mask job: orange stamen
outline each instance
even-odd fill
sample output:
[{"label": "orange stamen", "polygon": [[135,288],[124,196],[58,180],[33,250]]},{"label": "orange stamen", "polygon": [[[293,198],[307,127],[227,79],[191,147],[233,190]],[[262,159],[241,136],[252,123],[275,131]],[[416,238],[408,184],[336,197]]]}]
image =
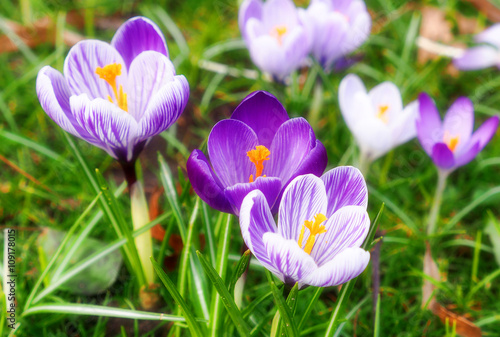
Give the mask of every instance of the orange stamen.
[{"label": "orange stamen", "polygon": [[271,30],[270,35],[277,39],[279,45],[282,45],[284,36],[287,32],[288,30],[287,26],[283,25],[275,25]]},{"label": "orange stamen", "polygon": [[459,142],[460,137],[458,136],[451,136],[451,134],[447,131],[445,131],[443,138],[444,143],[445,143],[452,152],[454,152]]},{"label": "orange stamen", "polygon": [[[122,65],[117,63],[113,63],[102,67],[97,67],[95,72],[100,78],[105,80],[111,87],[114,93],[115,98],[117,102],[118,107],[128,112],[127,95],[123,91],[122,85],[121,84],[118,92],[116,81],[116,77],[121,75],[121,69]],[[108,94],[108,100],[113,103],[114,103],[111,97]]]},{"label": "orange stamen", "polygon": [[[253,150],[251,150],[247,152],[247,157],[248,155],[250,161],[255,165],[256,169],[255,179],[256,179],[261,176],[262,176],[263,168],[264,168],[263,163],[264,161],[269,160],[270,152],[265,146],[259,145]],[[249,181],[253,183],[254,179],[253,175],[250,175]]]},{"label": "orange stamen", "polygon": [[386,124],[388,123],[387,111],[389,108],[389,106],[387,105],[380,105],[378,108],[377,118],[378,118],[383,122]]},{"label": "orange stamen", "polygon": [[319,213],[314,216],[314,221],[305,220],[300,233],[298,241],[298,245],[302,248],[302,243],[304,236],[305,228],[309,229],[310,234],[303,249],[307,254],[311,254],[313,248],[316,240],[316,236],[327,232],[326,227],[321,224],[328,219],[325,215]]}]

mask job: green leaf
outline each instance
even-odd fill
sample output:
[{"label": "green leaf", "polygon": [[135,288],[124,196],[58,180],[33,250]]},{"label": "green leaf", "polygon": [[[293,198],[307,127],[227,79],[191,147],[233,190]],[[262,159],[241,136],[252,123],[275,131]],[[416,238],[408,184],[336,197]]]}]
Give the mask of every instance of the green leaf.
[{"label": "green leaf", "polygon": [[279,311],[280,316],[286,326],[286,330],[288,334],[288,337],[298,337],[299,335],[297,328],[294,321],[292,313],[289,306],[283,297],[283,295],[276,285],[274,281],[273,276],[270,272],[266,270],[266,275],[277,306]]},{"label": "green leaf", "polygon": [[240,311],[236,305],[224,283],[224,282],[220,277],[215,270],[199,251],[196,252],[203,268],[219,294],[226,308],[229,315],[233,321],[238,331],[241,336],[250,336],[250,330],[248,325],[242,316]]},{"label": "green leaf", "polygon": [[192,313],[192,311],[177,290],[175,285],[166,274],[163,270],[161,266],[151,257],[151,261],[156,272],[158,276],[176,303],[181,309],[188,325],[189,330],[194,337],[202,337],[206,336],[202,331],[196,319]]},{"label": "green leaf", "polygon": [[324,288],[322,287],[317,287],[315,292],[314,293],[314,294],[308,303],[305,312],[304,312],[298,325],[298,330],[301,331],[309,317],[317,301],[322,293]]},{"label": "green leaf", "polygon": [[248,248],[243,254],[237,264],[233,272],[233,274],[230,280],[229,289],[229,293],[234,294],[235,285],[239,279],[247,269],[251,258],[251,252]]}]

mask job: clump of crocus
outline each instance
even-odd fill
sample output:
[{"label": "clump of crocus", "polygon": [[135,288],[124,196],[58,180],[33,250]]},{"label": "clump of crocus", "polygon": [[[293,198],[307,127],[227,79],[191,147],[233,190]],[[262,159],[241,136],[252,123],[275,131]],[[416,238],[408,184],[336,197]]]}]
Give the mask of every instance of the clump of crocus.
[{"label": "clump of crocus", "polygon": [[241,33],[249,50],[252,61],[263,71],[272,75],[275,79],[282,81],[295,70],[300,67],[310,51],[310,41],[307,32],[303,26],[296,7],[291,0],[269,0],[264,3],[260,0],[245,0],[240,7],[238,20]]},{"label": "clump of crocus", "polygon": [[474,121],[474,110],[472,102],[467,97],[461,97],[456,100],[448,110],[442,122],[438,111],[431,98],[427,94],[423,93],[419,97],[420,113],[417,122],[417,130],[419,141],[426,152],[440,170],[450,172],[474,159],[490,140],[494,134],[498,126],[499,120],[497,116],[491,117],[473,133]]},{"label": "clump of crocus", "polygon": [[186,105],[189,97],[189,84],[183,75],[176,75],[174,67],[168,56],[167,45],[159,28],[149,19],[142,17],[136,17],[129,20],[119,28],[110,44],[96,40],[84,40],[71,48],[64,62],[64,75],[49,66],[43,67],[38,74],[36,87],[39,100],[46,113],[64,130],[88,142],[105,150],[112,156],[123,163],[133,162],[151,137],[160,133],[172,125],[179,117]]},{"label": "clump of crocus", "polygon": [[399,90],[392,82],[385,82],[378,85],[368,92],[358,76],[350,74],[341,81],[339,89],[339,103],[342,114],[360,149],[361,156],[360,163],[363,167],[386,153],[395,147],[408,141],[416,136],[415,122],[418,116],[418,102],[412,102],[404,108]]},{"label": "clump of crocus", "polygon": [[201,150],[194,150],[188,159],[187,170],[190,181],[196,193],[210,206],[222,212],[238,214],[242,200],[251,191],[257,189],[262,192],[270,207],[276,213],[282,191],[292,179],[299,175],[310,173],[318,176],[323,173],[327,163],[326,150],[320,141],[316,139],[312,128],[304,118],[289,118],[287,113],[279,101],[272,95],[264,91],[257,91],[247,96],[234,111],[230,119],[220,121],[212,128],[207,145],[210,164]]},{"label": "clump of crocus", "polygon": [[312,0],[304,15],[304,22],[312,42],[311,47],[313,56],[326,70],[330,70],[334,67],[336,62],[355,50],[361,46],[369,36],[371,27],[371,19],[365,4],[362,0]]},{"label": "clump of crocus", "polygon": [[474,70],[486,68],[493,66],[500,68],[500,24],[496,24],[476,35],[474,39],[476,43],[480,44],[480,45],[467,49],[461,54],[454,58],[453,62],[456,67],[462,70]]},{"label": "clump of crocus", "polygon": [[360,247],[368,234],[370,222],[367,212],[367,188],[363,177],[358,169],[351,167],[338,167],[327,172],[320,178],[310,174],[297,177],[286,188],[280,206],[277,226],[264,194],[258,190],[250,192],[245,198],[241,207],[240,218],[240,225],[243,238],[248,247],[263,266],[280,278],[283,282],[291,286],[298,282],[300,288],[308,285],[324,287],[342,284],[358,276],[366,267],[371,255]]}]

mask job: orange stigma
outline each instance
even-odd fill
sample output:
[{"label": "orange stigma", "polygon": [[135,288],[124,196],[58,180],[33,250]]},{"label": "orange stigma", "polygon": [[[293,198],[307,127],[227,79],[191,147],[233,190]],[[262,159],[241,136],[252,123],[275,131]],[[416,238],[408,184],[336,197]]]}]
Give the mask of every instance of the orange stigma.
[{"label": "orange stigma", "polygon": [[288,29],[287,26],[283,25],[275,25],[271,30],[270,35],[274,37],[278,42],[279,45],[282,45],[283,41],[283,36],[287,33]]},{"label": "orange stigma", "polygon": [[388,122],[388,118],[386,113],[389,108],[389,106],[387,105],[380,105],[378,108],[378,112],[376,117],[380,119],[383,123],[387,124]]},{"label": "orange stigma", "polygon": [[452,152],[454,152],[459,142],[459,136],[456,136],[454,137],[447,131],[444,132],[443,140],[444,142]]},{"label": "orange stigma", "polygon": [[303,249],[306,253],[310,255],[314,246],[316,240],[316,236],[327,232],[326,227],[321,224],[328,219],[325,215],[319,213],[314,216],[314,221],[305,220],[303,225],[299,236],[298,243],[299,247],[302,248],[302,243],[304,236],[306,227],[311,232],[307,240]]},{"label": "orange stigma", "polygon": [[[117,103],[118,107],[119,107],[123,110],[128,112],[127,94],[123,92],[123,87],[121,84],[118,91],[116,83],[116,77],[121,75],[121,69],[122,65],[117,63],[113,63],[102,67],[97,67],[95,72],[100,78],[104,80],[110,85],[113,90]],[[108,95],[108,100],[113,103],[113,99]]]},{"label": "orange stigma", "polygon": [[[247,152],[247,157],[248,155],[250,161],[255,165],[256,169],[255,179],[256,179],[261,176],[262,176],[263,169],[264,167],[263,162],[267,160],[269,160],[270,152],[265,146],[259,145],[253,150],[251,150]],[[250,183],[254,182],[254,178],[251,174],[249,180]]]}]

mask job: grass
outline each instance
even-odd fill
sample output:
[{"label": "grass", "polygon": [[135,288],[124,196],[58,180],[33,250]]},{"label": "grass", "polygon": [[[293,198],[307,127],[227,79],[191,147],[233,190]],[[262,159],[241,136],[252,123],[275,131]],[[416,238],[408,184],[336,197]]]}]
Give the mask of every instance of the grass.
[{"label": "grass", "polygon": [[[325,75],[317,67],[301,72],[299,78],[306,78],[305,84],[288,86],[237,76],[222,75],[202,68],[205,60],[238,69],[254,69],[237,27],[237,1],[157,1],[122,2],[83,0],[78,2],[60,1],[22,0],[0,4],[1,17],[28,25],[46,16],[54,20],[55,44],[48,42],[29,47],[20,43],[19,51],[0,54],[0,225],[17,229],[17,336],[165,336],[172,332],[190,333],[175,300],[163,286],[157,289],[160,299],[152,313],[138,310],[137,279],[123,265],[115,283],[103,293],[91,295],[74,294],[60,289],[61,278],[85,263],[91,264],[112,251],[126,248],[125,239],[116,236],[108,216],[110,211],[95,201],[103,196],[84,178],[84,171],[62,130],[51,121],[40,107],[35,92],[37,70],[48,64],[60,70],[69,47],[62,43],[62,28],[93,38],[110,41],[116,27],[115,23],[138,14],[147,16],[159,24],[166,36],[170,54],[178,73],[186,75],[191,87],[190,103],[176,126],[163,135],[156,137],[140,158],[148,194],[162,185],[166,190],[157,204],[163,213],[157,220],[169,233],[181,236],[188,249],[180,252],[174,240],[155,241],[153,255],[165,260],[166,275],[182,294],[201,333],[211,331],[214,336],[238,335],[234,320],[248,326],[251,336],[269,335],[276,307],[264,270],[251,261],[240,310],[227,318],[226,301],[220,301],[205,270],[217,271],[228,286],[238,263],[242,241],[236,221],[207,207],[190,192],[185,171],[187,156],[192,149],[205,147],[205,141],[214,123],[229,116],[240,100],[253,90],[268,90],[280,99],[291,116],[304,116],[313,121],[316,134],[328,150],[329,168],[356,163],[357,149],[338,109],[337,92],[340,80],[349,72],[359,74],[369,89],[382,81],[393,81],[401,88],[404,104],[411,102],[424,90],[434,97],[441,113],[459,96],[469,96],[476,105],[476,126],[492,115],[500,115],[500,79],[498,71],[492,69],[448,75],[449,60],[441,58],[418,65],[416,41],[423,15],[402,1],[375,0],[366,2],[373,15],[375,32],[362,47],[363,61],[344,72]],[[366,177],[370,186],[369,211],[372,221],[383,203],[385,207],[378,226],[385,232],[381,253],[381,291],[377,317],[372,314],[370,267],[359,277],[349,298],[342,308],[341,336],[451,336],[450,330],[433,313],[420,308],[425,232],[424,227],[436,185],[437,171],[415,139],[373,163]],[[500,145],[498,133],[477,159],[450,175],[445,192],[433,251],[444,281],[438,285],[438,302],[475,322],[487,337],[500,335],[499,268],[494,255],[500,243],[484,229],[494,219],[498,224]],[[337,288],[324,289],[320,294],[312,287],[299,291],[295,316],[299,336],[324,336],[339,293]],[[61,259],[51,262],[37,246],[44,227],[72,232],[81,240],[90,237],[100,239],[104,245],[85,261],[72,261],[60,270]],[[116,207],[125,224],[130,224],[129,199],[119,191],[124,178],[117,163],[103,151],[71,137],[92,172],[97,168],[116,197]],[[487,19],[467,2],[425,1],[445,11],[456,33],[456,13],[478,18],[480,24],[489,25]],[[3,314],[0,318],[0,334],[7,335],[11,332]],[[83,16],[81,21],[65,22],[76,9]],[[100,310],[86,316],[92,306],[101,306]],[[304,323],[299,320],[307,312],[310,316]],[[197,249],[203,254],[202,264],[196,254]],[[318,298],[314,305],[308,305],[311,298]],[[314,83],[322,82],[322,92]],[[157,151],[164,158],[158,162]],[[2,25],[2,33],[10,32]]]}]

